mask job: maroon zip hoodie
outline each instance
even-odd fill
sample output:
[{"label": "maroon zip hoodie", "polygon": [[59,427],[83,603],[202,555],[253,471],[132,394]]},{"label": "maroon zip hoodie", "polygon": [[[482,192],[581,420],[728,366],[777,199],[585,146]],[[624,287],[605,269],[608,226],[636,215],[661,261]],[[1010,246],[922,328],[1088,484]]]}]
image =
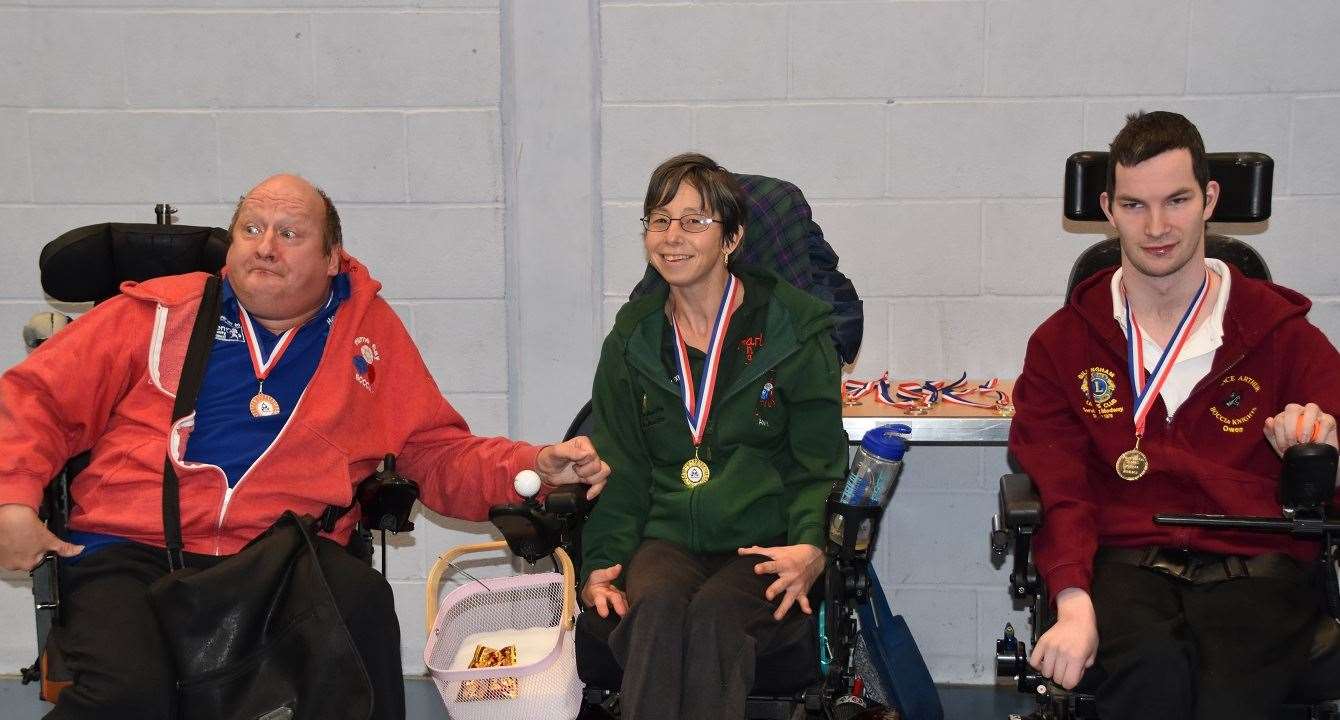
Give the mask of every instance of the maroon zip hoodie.
[{"label": "maroon zip hoodie", "polygon": [[1011,428],[1009,449],[1040,490],[1046,519],[1034,541],[1035,562],[1052,598],[1065,587],[1090,588],[1096,548],[1161,546],[1240,555],[1286,552],[1304,561],[1317,559],[1321,545],[1278,534],[1155,526],[1154,513],[1208,513],[1280,517],[1277,493],[1281,460],[1263,436],[1264,420],[1279,413],[1287,403],[1316,402],[1325,413],[1340,413],[1340,356],[1322,332],[1305,319],[1311,302],[1290,289],[1245,277],[1231,265],[1230,296],[1225,310],[1223,343],[1215,354],[1211,372],[1198,383],[1171,420],[1161,397],[1154,401],[1140,446],[1150,460],[1145,476],[1131,483],[1115,475],[1115,458],[1134,446],[1133,395],[1126,362],[1126,338],[1113,316],[1110,282],[1114,270],[1103,271],[1077,286],[1067,304],[1044,322],[1030,338],[1023,371],[1015,387],[1016,414]]}]

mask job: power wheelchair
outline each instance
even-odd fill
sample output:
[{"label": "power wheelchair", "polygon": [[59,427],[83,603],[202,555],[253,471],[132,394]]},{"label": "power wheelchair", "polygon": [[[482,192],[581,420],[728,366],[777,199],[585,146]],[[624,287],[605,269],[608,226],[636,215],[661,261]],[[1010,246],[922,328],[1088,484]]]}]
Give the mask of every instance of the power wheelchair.
[{"label": "power wheelchair", "polygon": [[[812,607],[821,608],[813,621],[791,625],[797,634],[786,650],[756,658],[756,684],[747,701],[746,713],[749,720],[788,720],[792,718],[851,718],[868,708],[879,713],[878,706],[852,696],[853,684],[862,671],[858,664],[858,607],[869,601],[872,588],[868,571],[877,540],[883,508],[845,506],[830,498],[827,517],[839,514],[846,516],[844,542],[829,541],[824,573],[809,592]],[[560,487],[548,495],[543,504],[531,500],[519,505],[495,506],[489,518],[499,528],[513,553],[533,564],[563,546],[576,563],[580,560],[580,526],[595,504],[584,497],[585,488]],[[578,616],[575,635],[579,677],[585,685],[583,718],[617,717],[622,671],[606,642],[618,620],[587,611]],[[591,411],[588,403],[571,425],[564,439],[591,433]],[[871,520],[870,542],[856,551],[856,530],[864,520]]]},{"label": "power wheelchair", "polygon": [[[120,283],[191,272],[217,273],[225,263],[229,238],[226,229],[174,224],[176,209],[167,203],[155,206],[156,223],[103,223],[72,229],[45,245],[38,259],[43,290],[50,298],[63,303],[98,303],[118,295]],[[387,455],[380,470],[363,481],[356,490],[354,502],[342,512],[330,511],[323,520],[329,529],[342,514],[358,506],[361,514],[348,545],[349,552],[371,563],[373,554],[373,530],[382,531],[382,569],[385,573],[385,533],[409,531],[415,526],[408,518],[419,491],[416,484],[395,472],[395,456]],[[40,699],[54,703],[60,692],[74,681],[66,669],[58,643],[49,642],[53,628],[62,624],[60,589],[60,557],[49,552],[31,572],[38,656],[33,665],[19,669],[22,684],[38,682]],[[71,507],[70,485],[75,477],[89,464],[88,452],[70,459],[46,487],[39,515],[54,535],[65,538]],[[72,320],[60,313],[40,313],[24,329],[23,338],[30,351]]]},{"label": "power wheelchair", "polygon": [[[1284,512],[1279,518],[1228,518],[1221,516],[1154,516],[1157,523],[1283,532],[1322,540],[1330,617],[1323,617],[1318,625],[1307,670],[1295,683],[1289,702],[1276,717],[1333,720],[1340,718],[1340,700],[1327,696],[1340,672],[1340,600],[1337,596],[1336,565],[1340,557],[1340,522],[1327,515],[1326,503],[1330,499],[1336,471],[1335,451],[1327,445],[1294,447],[1286,454],[1281,483]],[[1001,562],[1010,557],[1009,593],[1028,608],[1032,644],[1056,621],[1048,593],[1030,556],[1032,538],[1044,521],[1040,496],[1028,475],[1014,472],[1000,479],[999,512],[992,521],[991,544],[993,555]],[[1073,691],[1064,690],[1041,675],[1028,664],[1028,645],[1008,623],[996,646],[997,677],[1015,682],[1019,692],[1034,696],[1036,707],[1029,720],[1074,720],[1097,717],[1095,690],[1101,679],[1101,668],[1090,669]],[[1269,219],[1273,160],[1260,153],[1210,153],[1210,176],[1221,184],[1221,194],[1212,222],[1258,223]],[[1072,155],[1066,162],[1064,216],[1071,221],[1102,221],[1099,194],[1105,189],[1108,152],[1083,152]],[[1219,235],[1206,235],[1206,255],[1234,265],[1247,276],[1269,281],[1269,270],[1257,251],[1241,241]],[[1110,237],[1089,247],[1073,264],[1066,297],[1080,282],[1101,270],[1120,263],[1119,239]]]},{"label": "power wheelchair", "polygon": [[[852,698],[852,688],[865,659],[856,613],[872,596],[869,568],[883,508],[856,508],[829,501],[828,516],[844,514],[848,531],[842,542],[828,542],[825,571],[810,591],[811,606],[819,609],[811,622],[791,624],[794,634],[785,645],[789,650],[757,657],[754,688],[747,701],[746,714],[752,720],[782,720],[795,717],[850,718],[864,709],[864,700]],[[761,176],[736,175],[746,195],[749,216],[739,261],[776,270],[783,278],[832,304],[835,309],[834,342],[844,363],[852,361],[862,335],[862,304],[850,282],[837,269],[837,257],[822,235],[800,190],[789,182]],[[494,508],[491,517],[515,553],[533,563],[561,544],[576,563],[581,560],[580,526],[592,507],[577,491],[559,487],[544,502]],[[584,611],[575,623],[578,673],[585,686],[583,719],[616,716],[622,671],[606,642],[618,619]],[[588,401],[568,428],[565,438],[592,433],[591,405]],[[634,297],[653,291],[664,282],[649,265],[643,279],[633,291]],[[867,519],[872,527],[870,546],[855,550],[855,530]],[[864,683],[874,684],[875,677],[865,677]]]}]

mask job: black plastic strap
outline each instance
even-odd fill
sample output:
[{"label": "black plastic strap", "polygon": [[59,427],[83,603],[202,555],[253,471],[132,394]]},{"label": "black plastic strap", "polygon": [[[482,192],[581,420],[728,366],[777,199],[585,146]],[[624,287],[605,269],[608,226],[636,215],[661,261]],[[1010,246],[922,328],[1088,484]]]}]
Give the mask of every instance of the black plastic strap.
[{"label": "black plastic strap", "polygon": [[[219,317],[221,279],[212,274],[206,281],[200,305],[191,334],[178,386],[172,417],[172,425],[194,411],[213,344]],[[162,498],[165,543],[168,554],[169,570],[176,570],[184,567],[182,555],[183,547],[180,518],[179,481],[172,463],[170,449],[165,459]],[[174,432],[170,425],[169,433]]]}]

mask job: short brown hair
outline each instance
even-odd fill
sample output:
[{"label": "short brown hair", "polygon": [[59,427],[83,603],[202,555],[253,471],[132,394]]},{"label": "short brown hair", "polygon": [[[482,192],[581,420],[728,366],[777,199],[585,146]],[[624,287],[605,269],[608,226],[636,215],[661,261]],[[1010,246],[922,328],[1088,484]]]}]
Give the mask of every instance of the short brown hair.
[{"label": "short brown hair", "polygon": [[[320,187],[312,186],[324,203],[323,253],[328,256],[336,248],[342,246],[342,227],[339,215],[331,199]],[[228,226],[228,232],[230,240],[243,203],[248,195],[243,195],[238,200]]]},{"label": "short brown hair", "polygon": [[729,241],[744,224],[747,211],[744,193],[734,175],[706,156],[698,153],[683,153],[667,160],[655,169],[651,175],[643,209],[644,217],[649,216],[652,210],[665,205],[673,199],[682,182],[687,182],[699,192],[705,205],[703,209],[719,215],[724,241]]},{"label": "short brown hair", "polygon": [[1111,143],[1108,162],[1106,191],[1111,198],[1115,192],[1115,173],[1118,164],[1129,168],[1171,150],[1186,149],[1190,153],[1194,175],[1204,197],[1210,178],[1207,158],[1203,140],[1196,126],[1181,114],[1167,111],[1139,112],[1127,116],[1125,125]]}]

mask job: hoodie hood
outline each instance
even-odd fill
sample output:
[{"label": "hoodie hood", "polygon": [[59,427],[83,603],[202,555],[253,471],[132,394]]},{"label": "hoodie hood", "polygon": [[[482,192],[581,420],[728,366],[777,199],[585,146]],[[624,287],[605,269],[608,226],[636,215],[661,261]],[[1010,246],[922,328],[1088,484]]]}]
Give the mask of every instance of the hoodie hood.
[{"label": "hoodie hood", "polygon": [[[1231,280],[1230,296],[1225,311],[1224,324],[1225,348],[1235,355],[1251,350],[1281,324],[1295,317],[1306,317],[1312,303],[1300,293],[1272,283],[1248,278],[1234,265],[1227,263]],[[1125,351],[1126,336],[1114,320],[1110,286],[1116,267],[1092,275],[1076,287],[1067,302],[1067,308],[1081,317],[1096,334],[1123,355]]]}]

